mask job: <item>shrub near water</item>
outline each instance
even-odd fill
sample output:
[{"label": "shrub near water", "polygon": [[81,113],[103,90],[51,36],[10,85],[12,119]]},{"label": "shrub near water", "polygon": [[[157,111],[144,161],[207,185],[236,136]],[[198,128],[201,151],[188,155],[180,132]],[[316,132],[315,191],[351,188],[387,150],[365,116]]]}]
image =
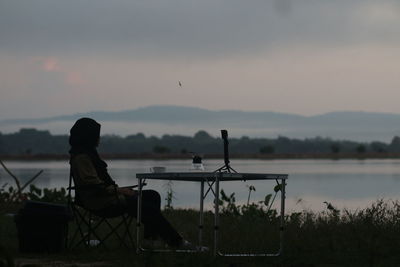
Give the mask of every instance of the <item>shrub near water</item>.
[{"label": "shrub near water", "polygon": [[[306,264],[337,264],[341,266],[400,266],[400,203],[396,201],[390,201],[378,200],[369,208],[353,211],[346,210],[340,211],[336,209],[328,202],[326,211],[316,213],[309,211],[296,212],[285,216],[284,257],[279,258],[287,265],[297,264],[301,265]],[[268,209],[270,202],[260,202],[241,206],[235,204],[234,194],[227,195],[222,191],[222,206],[220,218],[221,229],[220,234],[220,247],[223,252],[245,253],[250,251],[260,253],[273,253],[279,250],[279,229],[280,215],[275,209]],[[271,199],[267,195],[266,199]],[[210,212],[209,216],[213,216]]]},{"label": "shrub near water", "polygon": [[399,202],[386,202],[379,200],[370,207],[362,210],[352,212],[347,210],[340,212],[336,209],[319,213],[305,212],[297,213],[293,213],[287,217],[287,230],[285,242],[288,244],[286,251],[289,258],[296,259],[307,257],[308,261],[315,262],[350,264],[359,264],[362,266],[386,266],[400,263],[400,239],[399,230],[400,206]]},{"label": "shrub near water", "polygon": [[0,188],[0,213],[14,212],[21,207],[26,200],[38,201],[54,203],[67,203],[67,190],[64,188],[56,189],[58,188],[48,189],[47,188],[41,189],[34,185],[30,185],[28,192],[21,192],[15,188],[6,184],[2,185]]}]

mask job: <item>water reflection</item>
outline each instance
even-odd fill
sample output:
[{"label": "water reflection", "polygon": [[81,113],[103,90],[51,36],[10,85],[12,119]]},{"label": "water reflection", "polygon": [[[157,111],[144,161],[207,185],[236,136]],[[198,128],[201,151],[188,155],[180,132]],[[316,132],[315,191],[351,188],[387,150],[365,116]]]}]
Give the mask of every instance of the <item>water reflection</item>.
[{"label": "water reflection", "polygon": [[[289,211],[306,209],[315,210],[321,210],[325,208],[324,201],[330,202],[340,209],[347,208],[352,210],[369,206],[379,198],[390,199],[395,199],[399,198],[398,188],[400,188],[400,160],[394,159],[386,159],[382,160],[232,160],[231,164],[238,172],[289,173],[286,204]],[[38,187],[56,188],[68,186],[69,170],[68,161],[6,161],[6,166],[25,183],[40,170],[44,170],[43,174],[34,182]],[[165,166],[168,171],[188,171],[191,165],[190,160],[114,160],[108,161],[110,173],[120,186],[136,184],[135,173],[148,172],[151,166]],[[267,193],[273,193],[274,181],[250,181],[246,182],[223,182],[221,188],[229,194],[234,192],[238,203],[243,204],[247,202],[248,192],[248,185],[255,185],[256,191],[251,194],[251,201],[262,201]],[[199,184],[191,182],[173,182],[174,197],[173,204],[176,207],[198,208],[199,198]],[[149,181],[148,188],[153,188],[159,191],[164,199],[166,190],[165,185],[167,181]],[[204,164],[207,171],[212,171],[221,166],[223,160],[204,160]],[[0,186],[5,183],[14,184],[12,180],[5,171],[0,169]],[[212,208],[212,200],[208,196],[206,207]]]}]

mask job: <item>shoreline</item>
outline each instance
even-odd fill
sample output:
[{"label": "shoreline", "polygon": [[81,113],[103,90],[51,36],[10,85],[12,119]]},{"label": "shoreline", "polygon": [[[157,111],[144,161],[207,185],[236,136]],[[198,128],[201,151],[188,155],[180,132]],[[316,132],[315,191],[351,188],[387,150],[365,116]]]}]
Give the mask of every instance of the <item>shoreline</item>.
[{"label": "shoreline", "polygon": [[[305,154],[303,153],[295,154],[297,153],[289,154],[279,154],[231,154],[229,159],[258,159],[265,160],[288,159],[326,159],[330,160],[353,159],[363,160],[366,159],[400,159],[400,153],[329,153],[323,154],[319,153],[314,154],[310,153]],[[158,160],[165,160],[188,159],[193,156],[190,154],[163,154],[146,153],[142,154],[101,154],[102,158],[110,160],[110,159],[123,160],[147,160],[151,159]],[[69,154],[34,154],[28,155],[0,155],[0,160],[30,161],[31,160],[39,161],[54,160],[69,160]],[[202,157],[205,159],[224,159],[224,154],[206,154]]]}]

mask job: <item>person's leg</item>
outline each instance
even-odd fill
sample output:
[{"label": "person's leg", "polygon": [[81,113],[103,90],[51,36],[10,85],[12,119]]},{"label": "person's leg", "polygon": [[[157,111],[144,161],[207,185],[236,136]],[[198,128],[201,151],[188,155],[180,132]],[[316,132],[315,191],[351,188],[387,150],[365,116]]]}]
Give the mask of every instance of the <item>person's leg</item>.
[{"label": "person's leg", "polygon": [[147,205],[159,210],[161,209],[161,197],[159,193],[157,191],[153,190],[144,190],[142,191],[142,195],[143,203],[145,203]]},{"label": "person's leg", "polygon": [[[150,239],[154,240],[159,238],[160,237],[161,237],[158,232],[156,227],[152,226],[151,227],[152,222],[148,222],[148,220],[152,220],[153,214],[161,213],[160,206],[161,208],[161,197],[159,193],[157,191],[153,190],[143,190],[142,193],[142,220],[144,223],[144,236],[146,239]],[[156,220],[156,218],[153,219]]]},{"label": "person's leg", "polygon": [[[145,238],[154,239],[160,237],[166,241],[169,245],[174,246],[179,246],[182,242],[182,238],[161,213],[160,207],[161,203],[161,198],[158,192],[151,190],[142,190],[142,221],[144,224]],[[136,217],[137,213],[137,196],[127,197],[128,212],[132,215]]]}]

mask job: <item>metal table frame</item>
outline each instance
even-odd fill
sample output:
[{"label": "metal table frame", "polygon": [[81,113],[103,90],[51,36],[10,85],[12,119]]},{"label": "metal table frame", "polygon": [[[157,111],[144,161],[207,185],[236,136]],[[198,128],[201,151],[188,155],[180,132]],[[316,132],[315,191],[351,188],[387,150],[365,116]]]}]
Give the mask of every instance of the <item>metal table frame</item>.
[{"label": "metal table frame", "polygon": [[[284,225],[285,221],[284,217],[285,211],[285,191],[286,181],[288,178],[288,174],[273,174],[251,173],[239,173],[217,172],[167,172],[163,173],[139,173],[135,175],[138,180],[138,195],[137,222],[136,226],[137,230],[137,253],[147,250],[141,247],[141,213],[142,189],[146,179],[153,180],[170,180],[179,181],[200,182],[200,191],[199,232],[199,239],[198,246],[202,247],[203,227],[204,219],[203,215],[204,211],[204,200],[210,192],[214,195],[214,239],[213,256],[278,256],[282,255],[284,246]],[[274,253],[252,253],[234,254],[224,253],[218,250],[219,215],[219,200],[220,182],[227,181],[245,181],[248,180],[274,180],[281,185],[281,201],[280,224],[280,247],[278,252]],[[199,250],[153,250],[151,251],[165,252],[169,251],[182,252],[199,252]]]}]

